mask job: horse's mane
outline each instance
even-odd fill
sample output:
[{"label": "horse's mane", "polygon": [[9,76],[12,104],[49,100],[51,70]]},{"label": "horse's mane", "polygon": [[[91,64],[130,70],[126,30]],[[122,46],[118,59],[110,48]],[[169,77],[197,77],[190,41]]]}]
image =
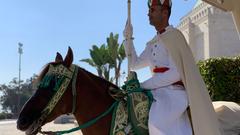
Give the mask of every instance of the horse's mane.
[{"label": "horse's mane", "polygon": [[80,69],[92,78],[94,78],[94,80],[98,80],[100,82],[107,84],[109,86],[111,86],[115,88],[118,88],[118,86],[117,86],[111,82],[107,80],[92,73],[83,68],[79,67]]},{"label": "horse's mane", "polygon": [[[91,77],[89,78],[94,78],[94,80],[96,80],[105,84],[109,86],[111,86],[115,88],[117,88],[119,87],[114,84],[110,82],[105,79],[98,76],[90,72],[83,68],[78,66],[78,68],[82,69],[80,70],[84,72],[89,76]],[[38,84],[43,78],[48,71],[49,69],[50,64],[51,65],[53,65],[62,64],[58,62],[59,63],[55,62],[49,62],[51,63],[47,63],[44,67],[43,65],[43,68],[36,80],[35,79],[34,84]]]}]

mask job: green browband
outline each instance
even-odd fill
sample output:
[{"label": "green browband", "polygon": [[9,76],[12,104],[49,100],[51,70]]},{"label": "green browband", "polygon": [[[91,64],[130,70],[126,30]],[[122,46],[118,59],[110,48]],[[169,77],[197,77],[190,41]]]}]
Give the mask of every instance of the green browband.
[{"label": "green browband", "polygon": [[[70,68],[66,68],[66,67],[62,65],[58,65],[56,66],[50,65],[48,71],[44,77],[41,81],[39,85],[39,88],[47,88],[50,84],[50,83],[54,78],[56,84],[53,89],[56,92],[48,104],[41,113],[41,114],[40,118],[39,118],[33,122],[34,123],[30,126],[31,130],[30,133],[26,133],[29,134],[31,134],[39,130],[40,127],[47,117],[52,111],[67,89],[67,88],[73,77],[73,76],[77,76],[73,74],[77,74],[77,66],[73,65],[72,64]],[[75,77],[74,79],[76,79]]]}]

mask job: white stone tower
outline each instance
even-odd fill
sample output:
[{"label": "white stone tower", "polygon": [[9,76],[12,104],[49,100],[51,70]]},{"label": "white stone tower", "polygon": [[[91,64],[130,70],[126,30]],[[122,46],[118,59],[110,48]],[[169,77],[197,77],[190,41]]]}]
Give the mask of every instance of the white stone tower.
[{"label": "white stone tower", "polygon": [[209,57],[229,56],[233,56],[240,55],[240,42],[236,28],[233,21],[232,16],[229,12],[225,12],[206,3],[198,0],[194,7],[186,16],[182,17],[181,22],[177,27],[180,31],[182,31],[194,55],[196,61],[211,58]]}]

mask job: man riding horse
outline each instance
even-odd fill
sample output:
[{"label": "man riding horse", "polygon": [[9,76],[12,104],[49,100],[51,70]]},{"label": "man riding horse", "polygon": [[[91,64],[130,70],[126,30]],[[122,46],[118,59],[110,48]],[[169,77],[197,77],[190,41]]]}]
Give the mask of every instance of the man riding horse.
[{"label": "man riding horse", "polygon": [[[151,91],[155,100],[152,104],[149,115],[149,121],[148,123],[150,135],[193,135],[191,134],[200,135],[221,135],[220,130],[216,115],[213,108],[210,97],[206,89],[206,87],[201,77],[190,49],[182,33],[169,24],[169,18],[171,14],[171,10],[172,4],[171,0],[149,0],[149,13],[148,13],[150,24],[156,29],[157,35],[151,40],[147,44],[144,50],[138,58],[133,43],[133,27],[128,19],[124,32],[125,41],[124,42],[126,54],[128,58],[130,69],[135,70],[148,66],[150,67],[152,73],[152,77],[144,82],[140,83],[141,88],[147,89],[151,89]],[[189,106],[190,110],[191,124],[186,110]]]},{"label": "man riding horse", "polygon": [[[190,135],[194,133],[196,135],[220,135],[220,131],[215,113],[209,96],[204,83],[201,77],[190,50],[181,32],[169,25],[168,20],[171,13],[171,0],[151,0],[149,3],[149,16],[150,24],[155,27],[157,34],[152,40],[148,42],[146,47],[140,57],[137,57],[133,44],[131,20],[128,20],[124,33],[126,39],[124,43],[130,66],[132,70],[146,66],[150,66],[153,76],[139,85],[144,89],[150,89],[155,100],[152,104],[150,110],[148,126],[150,135]],[[76,118],[80,126],[76,128],[66,131],[59,131],[58,134],[69,133],[81,129],[84,135],[108,135],[110,132],[112,116],[111,112],[117,102],[109,94],[109,89],[112,88],[118,89],[118,87],[103,79],[77,66],[72,64],[73,58],[72,50],[69,48],[67,55],[64,60],[58,52],[55,62],[48,63],[40,75],[39,80],[39,85],[35,93],[24,106],[19,116],[17,123],[17,128],[29,134],[36,134],[41,131],[41,127],[45,124],[53,120],[61,114],[72,113]],[[191,124],[186,111],[190,107]]]}]

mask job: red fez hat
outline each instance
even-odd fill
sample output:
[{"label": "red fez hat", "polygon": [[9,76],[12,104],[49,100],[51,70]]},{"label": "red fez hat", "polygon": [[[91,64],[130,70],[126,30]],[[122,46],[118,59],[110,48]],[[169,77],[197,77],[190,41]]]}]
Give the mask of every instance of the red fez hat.
[{"label": "red fez hat", "polygon": [[159,5],[169,7],[173,6],[172,5],[172,4],[171,0],[148,0],[148,4],[149,8],[153,6]]}]

